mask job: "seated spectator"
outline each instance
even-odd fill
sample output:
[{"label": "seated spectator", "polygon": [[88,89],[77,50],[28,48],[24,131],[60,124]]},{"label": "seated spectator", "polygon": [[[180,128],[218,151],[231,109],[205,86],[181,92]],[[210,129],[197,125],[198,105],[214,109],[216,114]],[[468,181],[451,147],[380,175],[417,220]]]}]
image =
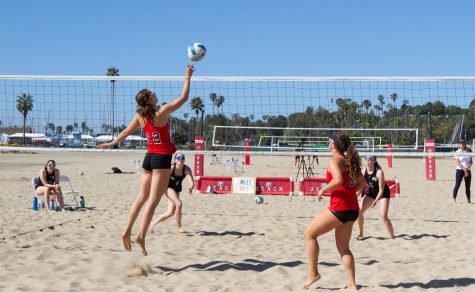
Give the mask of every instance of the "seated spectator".
[{"label": "seated spectator", "polygon": [[57,195],[57,199],[61,208],[64,209],[64,204],[61,189],[59,182],[60,178],[60,173],[59,169],[56,169],[56,164],[54,160],[48,160],[44,168],[40,170],[40,174],[38,178],[35,178],[35,191],[38,196],[43,196],[44,198],[45,204],[50,211],[50,198],[51,194]]}]

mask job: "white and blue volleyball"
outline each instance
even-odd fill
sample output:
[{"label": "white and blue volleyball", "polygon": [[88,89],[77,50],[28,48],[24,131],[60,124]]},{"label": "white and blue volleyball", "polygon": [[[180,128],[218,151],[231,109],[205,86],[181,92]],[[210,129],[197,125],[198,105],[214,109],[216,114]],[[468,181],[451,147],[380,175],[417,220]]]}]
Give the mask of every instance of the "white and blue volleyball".
[{"label": "white and blue volleyball", "polygon": [[257,195],[255,198],[256,205],[257,204],[262,204],[264,202],[264,198],[260,195]]},{"label": "white and blue volleyball", "polygon": [[206,54],[206,49],[204,45],[200,43],[196,43],[196,42],[188,46],[188,58],[192,61],[196,62],[202,60]]}]

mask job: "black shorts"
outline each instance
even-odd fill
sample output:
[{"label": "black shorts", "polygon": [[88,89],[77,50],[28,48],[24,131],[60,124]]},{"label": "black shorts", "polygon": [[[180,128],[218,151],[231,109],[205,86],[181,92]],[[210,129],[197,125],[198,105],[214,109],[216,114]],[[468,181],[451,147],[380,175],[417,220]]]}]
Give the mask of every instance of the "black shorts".
[{"label": "black shorts", "polygon": [[[390,193],[389,189],[385,189],[385,191],[384,191],[382,196],[381,199],[385,198],[390,199]],[[367,196],[373,199],[373,200],[376,199],[377,195],[377,192],[376,194],[369,192],[364,195]]]},{"label": "black shorts", "polygon": [[152,171],[154,169],[171,169],[171,165],[172,155],[164,154],[146,153],[142,166],[143,169],[148,171]]},{"label": "black shorts", "polygon": [[335,211],[330,209],[330,210],[337,219],[343,223],[345,223],[351,221],[356,221],[359,215],[359,210],[355,210],[339,211]]}]

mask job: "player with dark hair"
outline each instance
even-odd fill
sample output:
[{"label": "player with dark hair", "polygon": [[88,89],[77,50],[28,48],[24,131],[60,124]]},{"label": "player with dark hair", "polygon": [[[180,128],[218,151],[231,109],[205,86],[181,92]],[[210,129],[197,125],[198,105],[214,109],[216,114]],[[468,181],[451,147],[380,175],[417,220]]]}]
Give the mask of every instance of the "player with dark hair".
[{"label": "player with dark hair", "polygon": [[314,217],[305,231],[304,238],[306,244],[309,267],[308,275],[304,287],[306,289],[313,283],[317,281],[321,278],[318,268],[319,245],[318,241],[318,237],[334,229],[337,248],[348,276],[348,289],[356,290],[354,257],[349,247],[353,225],[358,218],[359,208],[356,193],[362,190],[365,186],[365,182],[361,172],[361,163],[359,155],[355,148],[351,143],[348,134],[343,132],[329,133],[329,148],[333,156],[331,158],[328,165],[326,176],[328,184],[318,191],[318,200],[322,201],[322,195],[326,192],[330,192],[331,196],[330,201],[330,206],[322,211]]}]

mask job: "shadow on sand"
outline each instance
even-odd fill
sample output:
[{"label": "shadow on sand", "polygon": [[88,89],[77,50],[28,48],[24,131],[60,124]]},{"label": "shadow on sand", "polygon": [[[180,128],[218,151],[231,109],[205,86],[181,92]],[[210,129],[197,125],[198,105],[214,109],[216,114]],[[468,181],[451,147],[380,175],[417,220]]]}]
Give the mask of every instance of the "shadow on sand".
[{"label": "shadow on sand", "polygon": [[469,286],[475,284],[475,278],[451,278],[444,280],[432,280],[426,283],[417,282],[413,282],[399,283],[395,285],[380,285],[380,286],[391,289],[403,288],[408,289],[412,288],[417,287],[424,289],[441,288],[449,288],[464,287]]},{"label": "shadow on sand", "polygon": [[[418,240],[420,239],[429,237],[439,239],[444,239],[449,237],[451,235],[446,235],[428,234],[424,234],[426,233],[418,235],[400,234],[395,236],[396,238],[400,238],[406,240]],[[362,241],[370,239],[383,240],[389,240],[389,237],[379,237],[365,236],[360,239]]]},{"label": "shadow on sand", "polygon": [[236,263],[232,263],[227,261],[212,261],[208,263],[204,264],[194,264],[185,266],[181,268],[173,268],[161,266],[154,267],[168,273],[169,274],[178,273],[185,270],[191,269],[199,271],[224,271],[232,269],[242,271],[249,271],[262,272],[273,267],[278,266],[291,267],[295,267],[303,264],[303,262],[299,261],[284,262],[280,263],[274,262],[266,262],[253,259],[246,259],[241,262]]},{"label": "shadow on sand", "polygon": [[201,236],[226,236],[230,235],[233,236],[237,236],[238,238],[245,237],[243,236],[249,237],[255,235],[265,235],[264,233],[260,233],[260,234],[253,232],[248,232],[230,231],[226,231],[219,233],[220,232],[206,231],[198,231],[195,233]]}]

